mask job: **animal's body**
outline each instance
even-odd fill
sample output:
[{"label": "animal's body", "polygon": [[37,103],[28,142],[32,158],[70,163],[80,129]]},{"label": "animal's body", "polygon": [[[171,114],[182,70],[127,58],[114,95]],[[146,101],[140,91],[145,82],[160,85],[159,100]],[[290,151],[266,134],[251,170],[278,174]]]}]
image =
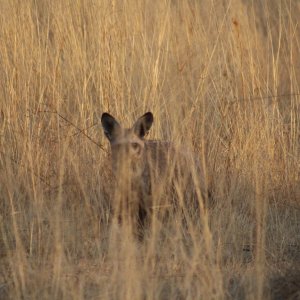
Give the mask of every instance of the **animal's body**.
[{"label": "animal's body", "polygon": [[[171,142],[144,139],[150,129],[153,122],[153,116],[150,111],[138,119],[132,127],[128,129],[122,128],[120,124],[112,116],[107,113],[102,114],[101,122],[105,133],[110,142],[113,169],[117,183],[116,204],[114,206],[114,211],[123,218],[126,216],[133,222],[134,226],[139,225],[144,226],[150,215],[155,211],[163,215],[172,211],[178,206],[192,210],[196,207],[188,207],[191,202],[185,203],[187,194],[196,196],[198,190],[198,194],[205,195],[205,182],[200,163],[195,157],[195,155],[185,149],[177,149]],[[203,200],[196,197],[195,204]]]}]

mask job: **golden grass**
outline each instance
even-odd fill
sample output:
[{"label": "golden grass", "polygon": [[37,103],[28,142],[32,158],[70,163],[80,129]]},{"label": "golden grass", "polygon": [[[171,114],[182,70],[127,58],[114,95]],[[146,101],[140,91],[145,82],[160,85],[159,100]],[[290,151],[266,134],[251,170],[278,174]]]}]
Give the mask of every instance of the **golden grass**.
[{"label": "golden grass", "polygon": [[[282,299],[300,294],[300,184],[299,180],[300,154],[299,144],[300,124],[300,38],[299,21],[300,7],[298,1],[218,1],[104,1],[89,0],[85,1],[3,0],[0,4],[0,106],[1,112],[0,133],[0,231],[0,298],[19,299]],[[108,152],[109,148],[101,129],[99,119],[102,112],[109,111],[126,125],[149,109],[156,118],[149,138],[165,139],[179,142],[194,150],[197,156],[206,158],[206,173],[215,202],[191,232],[171,230],[163,237],[149,233],[147,243],[137,243],[124,226],[111,225],[110,205],[114,192]],[[174,219],[174,229],[178,220]]]}]

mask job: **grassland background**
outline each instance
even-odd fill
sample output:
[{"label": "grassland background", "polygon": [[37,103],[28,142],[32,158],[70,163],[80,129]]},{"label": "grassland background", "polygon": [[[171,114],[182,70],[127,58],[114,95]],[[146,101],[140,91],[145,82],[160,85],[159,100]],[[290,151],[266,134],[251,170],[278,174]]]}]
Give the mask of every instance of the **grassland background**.
[{"label": "grassland background", "polygon": [[[0,231],[0,298],[18,299],[284,299],[300,297],[300,185],[299,178],[300,156],[299,142],[300,126],[300,56],[299,1],[244,1],[240,0],[224,1],[203,0],[199,1],[111,1],[81,0],[51,1],[37,0],[33,1],[1,0],[0,5]],[[147,244],[138,244],[124,232],[117,234],[110,230],[110,205],[114,191],[108,152],[109,148],[99,125],[100,114],[107,110],[127,125],[149,109],[156,118],[149,137],[177,141],[206,158],[206,172],[214,203],[201,220],[203,226],[194,229],[190,246],[186,249],[180,234],[175,231],[163,242],[156,236],[149,235]]]}]

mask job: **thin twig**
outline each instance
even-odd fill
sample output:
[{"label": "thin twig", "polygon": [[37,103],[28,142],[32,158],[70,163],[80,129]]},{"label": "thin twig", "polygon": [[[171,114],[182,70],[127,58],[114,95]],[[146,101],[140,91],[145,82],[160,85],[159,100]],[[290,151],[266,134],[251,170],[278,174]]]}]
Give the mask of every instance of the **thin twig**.
[{"label": "thin twig", "polygon": [[[58,116],[67,123],[73,127],[77,130],[79,131],[75,134],[72,136],[82,134],[87,138],[93,143],[106,153],[107,153],[107,150],[102,145],[98,143],[94,140],[88,135],[84,132],[87,128],[86,129],[82,129],[78,127],[78,126],[56,111],[50,111],[46,110],[42,111],[38,111],[37,113],[39,112],[55,114]],[[96,124],[91,125],[93,126],[87,127],[90,128],[96,125]]]},{"label": "thin twig", "polygon": [[276,98],[287,97],[300,96],[300,93],[293,93],[289,94],[274,95],[270,95],[261,97],[249,97],[239,98],[230,102],[230,104],[232,104],[236,103],[240,101],[253,101],[267,99],[272,99]]}]

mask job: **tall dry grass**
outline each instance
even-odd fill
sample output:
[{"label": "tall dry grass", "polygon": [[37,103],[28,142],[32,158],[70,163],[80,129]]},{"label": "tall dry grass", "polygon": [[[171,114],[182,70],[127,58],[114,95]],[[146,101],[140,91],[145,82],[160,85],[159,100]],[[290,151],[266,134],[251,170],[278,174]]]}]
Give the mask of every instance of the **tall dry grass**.
[{"label": "tall dry grass", "polygon": [[[300,57],[299,2],[295,1],[172,1],[87,1],[1,0],[0,5],[0,100],[1,117],[0,158],[0,254],[0,298],[10,299],[281,299],[300,296],[300,184],[299,180],[300,88]],[[213,196],[213,203],[202,215],[198,225],[189,230],[181,231],[176,218],[168,231],[162,223],[157,227],[164,235],[148,232],[146,243],[138,243],[124,226],[111,226],[111,203],[114,193],[114,184],[110,169],[109,148],[99,125],[99,115],[107,110],[128,125],[138,116],[149,110],[153,112],[156,119],[149,138],[170,140],[192,149],[198,157],[206,157],[205,173]]]}]

